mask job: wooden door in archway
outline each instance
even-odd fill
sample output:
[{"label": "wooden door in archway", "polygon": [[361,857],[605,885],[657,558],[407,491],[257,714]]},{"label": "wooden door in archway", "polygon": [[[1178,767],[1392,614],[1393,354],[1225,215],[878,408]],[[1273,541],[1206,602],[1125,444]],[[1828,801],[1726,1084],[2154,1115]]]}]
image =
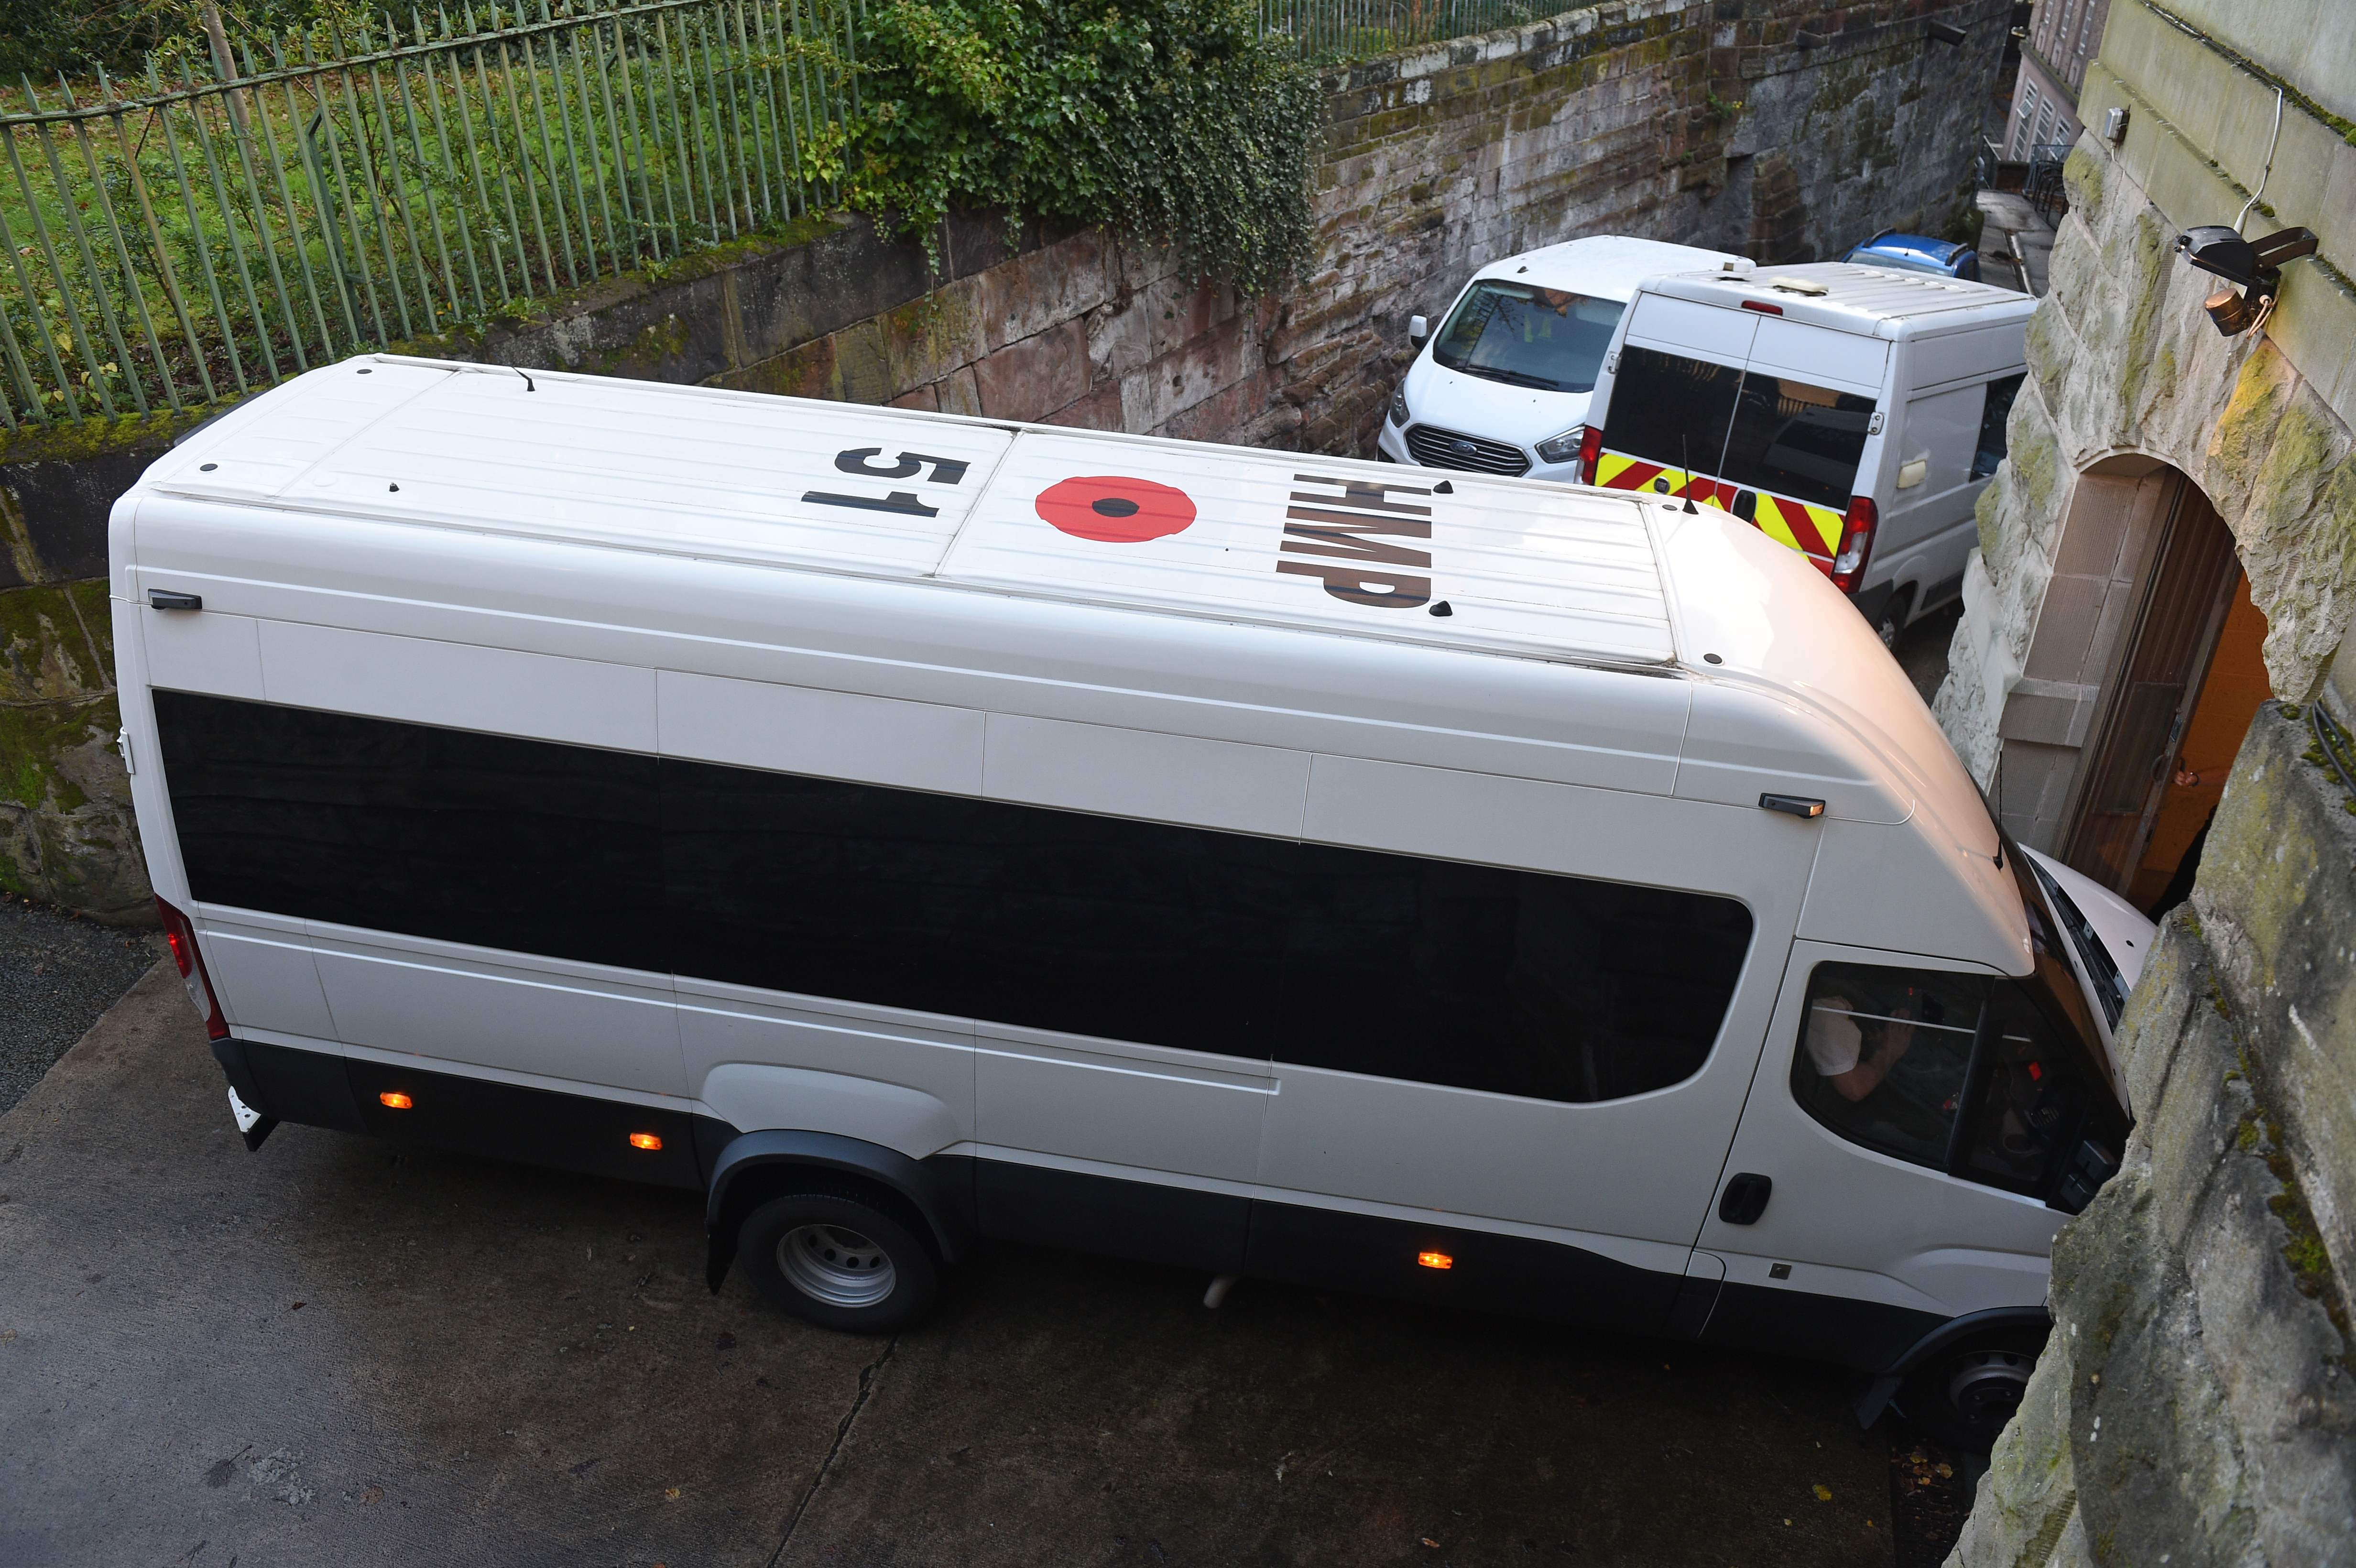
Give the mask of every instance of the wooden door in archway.
[{"label": "wooden door in archway", "polygon": [[[2112,685],[2064,857],[2070,866],[2131,898],[2151,878],[2144,865],[2178,773],[2179,755],[2235,599],[2247,597],[2232,536],[2205,495],[2189,480],[2180,480],[2119,675]],[[2232,736],[2235,745],[2249,719],[2244,711]]]}]

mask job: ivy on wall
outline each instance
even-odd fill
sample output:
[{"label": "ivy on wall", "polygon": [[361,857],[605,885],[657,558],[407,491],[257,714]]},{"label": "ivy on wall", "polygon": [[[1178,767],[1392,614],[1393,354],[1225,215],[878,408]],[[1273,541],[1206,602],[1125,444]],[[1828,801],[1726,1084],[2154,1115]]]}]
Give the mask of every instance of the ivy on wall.
[{"label": "ivy on wall", "polygon": [[1247,295],[1266,292],[1290,275],[1312,250],[1308,161],[1325,105],[1314,75],[1284,39],[1263,37],[1252,0],[893,0],[871,6],[855,29],[859,107],[843,127],[837,154],[850,204],[903,230],[924,236],[937,266],[938,226],[951,207],[1002,207],[1015,219],[1070,219],[1175,250],[1193,274],[1231,283]]}]

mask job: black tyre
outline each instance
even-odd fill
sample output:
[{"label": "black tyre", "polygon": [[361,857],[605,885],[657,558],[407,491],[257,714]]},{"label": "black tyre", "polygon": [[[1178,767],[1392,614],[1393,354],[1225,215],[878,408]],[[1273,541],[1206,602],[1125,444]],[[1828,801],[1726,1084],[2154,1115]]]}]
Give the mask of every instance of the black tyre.
[{"label": "black tyre", "polygon": [[2002,1347],[1982,1347],[1943,1355],[1909,1374],[1895,1401],[1907,1419],[1933,1440],[1947,1446],[1986,1455],[2019,1408],[2038,1356],[2035,1347],[2018,1344]]},{"label": "black tyre", "polygon": [[908,1220],[888,1211],[881,1200],[852,1190],[813,1187],[766,1201],[746,1218],[740,1232],[738,1258],[754,1285],[766,1299],[782,1309],[829,1328],[855,1333],[887,1333],[906,1327],[930,1309],[939,1292],[939,1266],[930,1244]]},{"label": "black tyre", "polygon": [[1912,593],[1906,590],[1892,594],[1883,606],[1876,624],[1877,634],[1885,648],[1893,648],[1905,625],[1911,609]]}]

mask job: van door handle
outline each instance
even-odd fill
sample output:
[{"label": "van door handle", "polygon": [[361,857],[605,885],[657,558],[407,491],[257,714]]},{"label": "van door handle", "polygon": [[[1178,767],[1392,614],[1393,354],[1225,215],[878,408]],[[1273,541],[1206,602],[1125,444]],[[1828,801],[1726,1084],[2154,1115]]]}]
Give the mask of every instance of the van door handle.
[{"label": "van door handle", "polygon": [[1756,1222],[1763,1214],[1772,1191],[1772,1179],[1763,1174],[1740,1173],[1729,1181],[1719,1207],[1719,1217],[1729,1224],[1748,1225]]}]

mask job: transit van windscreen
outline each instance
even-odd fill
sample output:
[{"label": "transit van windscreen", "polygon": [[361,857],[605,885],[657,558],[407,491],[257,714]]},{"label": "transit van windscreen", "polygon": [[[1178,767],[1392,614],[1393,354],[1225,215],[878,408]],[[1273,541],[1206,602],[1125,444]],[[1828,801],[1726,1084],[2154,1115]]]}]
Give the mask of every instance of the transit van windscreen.
[{"label": "transit van windscreen", "polygon": [[1584,393],[1592,390],[1607,347],[1624,308],[1621,303],[1502,280],[1483,280],[1472,284],[1451,314],[1433,345],[1432,358],[1445,368],[1480,378],[1551,391]]}]

